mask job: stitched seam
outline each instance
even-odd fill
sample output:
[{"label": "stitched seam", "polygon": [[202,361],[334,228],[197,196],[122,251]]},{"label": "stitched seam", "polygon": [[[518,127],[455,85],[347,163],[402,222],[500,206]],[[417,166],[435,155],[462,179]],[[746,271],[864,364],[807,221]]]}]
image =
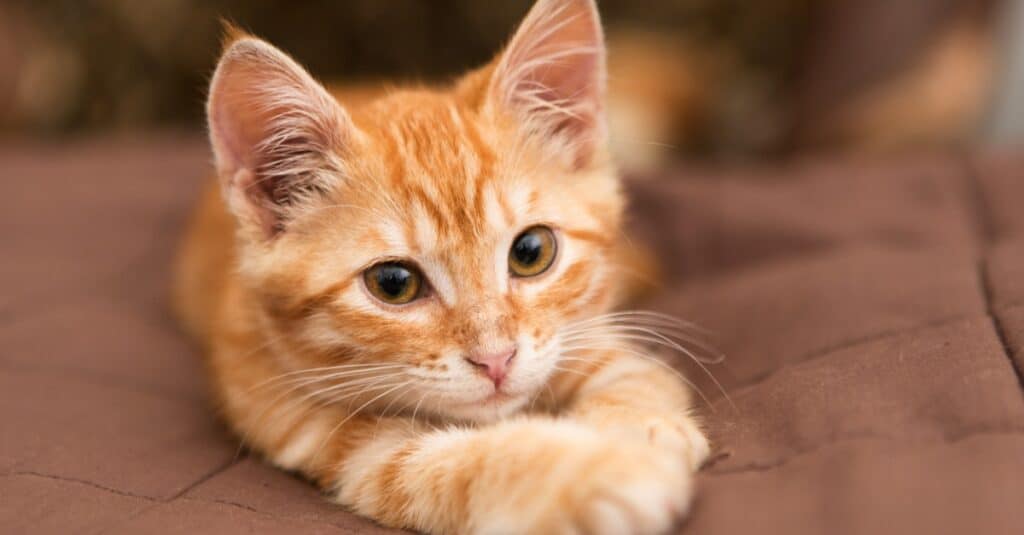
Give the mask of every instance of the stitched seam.
[{"label": "stitched seam", "polygon": [[221,474],[242,460],[245,455],[235,455],[195,481],[185,487],[166,501],[171,502],[183,496],[200,485]]},{"label": "stitched seam", "polygon": [[978,272],[979,286],[985,303],[986,313],[991,321],[998,340],[1016,378],[1022,398],[1024,398],[1024,372],[1018,364],[1012,347],[1006,335],[1005,328],[995,308],[994,295],[989,258],[992,248],[998,236],[998,230],[991,216],[991,208],[983,191],[975,159],[968,155],[961,156],[964,174],[973,208],[980,251],[978,263]]},{"label": "stitched seam", "polygon": [[310,518],[304,515],[271,513],[249,505],[225,499],[201,498],[184,497],[181,501],[205,504],[214,504],[237,508],[263,516],[279,520],[293,521],[301,523],[307,523],[334,527],[344,529],[352,529],[351,525],[333,522],[329,520],[321,518]]},{"label": "stitched seam", "polygon": [[140,509],[98,530],[97,533],[106,533],[118,526],[125,524],[137,518],[142,516],[159,507],[173,503],[181,499],[190,491],[209,480],[224,472],[239,462],[244,457],[236,455],[211,470],[173,495],[165,499],[153,500],[151,505]]},{"label": "stitched seam", "polygon": [[730,394],[734,395],[763,383],[782,372],[797,366],[801,366],[819,359],[831,356],[835,353],[859,346],[909,334],[928,329],[950,325],[983,317],[980,313],[950,316],[904,328],[882,330],[840,343],[815,349],[807,352],[795,360],[784,365],[753,377],[742,383],[729,388]]},{"label": "stitched seam", "polygon": [[[780,468],[801,457],[807,456],[832,447],[858,441],[897,441],[899,438],[868,433],[851,433],[802,449],[773,461],[750,463],[734,467],[711,470],[702,473],[708,477],[758,472],[766,472]],[[984,426],[958,433],[952,433],[936,441],[922,441],[923,443],[944,444],[953,444],[981,436],[1009,436],[1024,435],[1024,428]]]},{"label": "stitched seam", "polygon": [[1022,396],[1024,398],[1024,372],[1018,364],[1015,358],[1015,353],[1006,335],[1005,328],[1000,318],[993,305],[991,279],[987,261],[982,259],[979,266],[979,276],[986,303],[987,313],[991,320],[998,339],[1003,351],[1010,363],[1011,367],[1015,373]]},{"label": "stitched seam", "polygon": [[13,471],[0,476],[1,477],[20,477],[25,476],[37,478],[77,484],[86,486],[120,496],[133,498],[153,503],[160,500],[147,496],[124,491],[96,483],[85,479],[48,474],[34,471]]}]

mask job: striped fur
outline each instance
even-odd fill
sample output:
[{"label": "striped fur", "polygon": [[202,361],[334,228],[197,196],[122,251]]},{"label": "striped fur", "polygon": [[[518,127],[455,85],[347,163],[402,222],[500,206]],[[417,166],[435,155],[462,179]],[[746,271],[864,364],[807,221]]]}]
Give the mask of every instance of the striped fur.
[{"label": "striped fur", "polygon": [[[180,257],[176,298],[185,325],[205,343],[213,389],[224,417],[249,447],[283,468],[303,472],[347,507],[383,523],[435,533],[653,533],[666,530],[689,503],[693,471],[707,455],[707,443],[690,414],[690,394],[677,377],[625,345],[590,345],[567,357],[577,328],[613,307],[623,277],[616,267],[623,248],[619,227],[624,201],[607,153],[602,115],[604,44],[592,0],[540,0],[502,56],[446,88],[401,89],[347,111],[289,57],[256,38],[239,36],[228,45],[211,85],[209,117],[219,179],[194,219]],[[430,283],[431,294],[402,307],[380,304],[365,290],[360,273],[381,259],[413,260]],[[546,224],[558,234],[559,254],[551,270],[533,279],[510,279],[506,259],[513,238],[525,228]],[[469,352],[495,350],[512,343],[518,349],[507,380],[498,388],[463,358]]]}]

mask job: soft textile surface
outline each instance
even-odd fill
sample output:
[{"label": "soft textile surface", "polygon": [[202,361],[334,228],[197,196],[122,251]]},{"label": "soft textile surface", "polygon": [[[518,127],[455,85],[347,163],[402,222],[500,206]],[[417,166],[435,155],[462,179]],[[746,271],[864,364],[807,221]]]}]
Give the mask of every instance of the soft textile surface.
[{"label": "soft textile surface", "polygon": [[[682,365],[713,404],[702,406],[717,452],[699,477],[699,496],[683,534],[779,533],[1022,533],[1024,526],[1024,249],[1024,158],[1005,154],[917,156],[888,161],[816,160],[774,169],[680,170],[632,182],[635,233],[658,248],[668,274],[664,288],[643,306],[684,317],[714,331],[727,360],[709,368],[729,393],[733,406],[698,367]],[[241,454],[206,406],[201,364],[194,348],[178,331],[167,310],[168,267],[181,224],[208,168],[208,154],[200,138],[163,136],[44,146],[19,143],[0,146],[3,191],[0,207],[0,533],[179,533],[280,532],[342,533],[387,531],[327,503],[310,485]]]}]

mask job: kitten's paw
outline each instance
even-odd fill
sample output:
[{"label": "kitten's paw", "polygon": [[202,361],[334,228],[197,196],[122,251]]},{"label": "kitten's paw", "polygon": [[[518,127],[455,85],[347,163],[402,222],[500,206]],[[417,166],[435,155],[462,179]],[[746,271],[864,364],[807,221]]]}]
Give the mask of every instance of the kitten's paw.
[{"label": "kitten's paw", "polygon": [[666,533],[688,510],[693,490],[694,470],[688,457],[677,450],[653,445],[641,440],[625,439],[613,433],[600,433],[590,428],[563,422],[529,422],[500,426],[491,432],[497,444],[511,446],[503,451],[493,447],[493,460],[478,480],[488,482],[474,494],[474,511],[470,516],[467,531],[475,533],[521,533],[642,535]]},{"label": "kitten's paw", "polygon": [[600,534],[655,534],[666,533],[687,511],[691,496],[691,483],[689,478],[667,478],[663,474],[635,478],[610,485],[600,485],[593,489],[591,495],[581,500],[575,515],[573,532]]},{"label": "kitten's paw", "polygon": [[710,454],[710,443],[703,432],[692,419],[679,422],[657,417],[652,417],[646,421],[644,427],[647,440],[654,447],[679,454],[685,457],[691,469],[696,471],[706,461]]},{"label": "kitten's paw", "polygon": [[687,462],[677,456],[669,456],[662,450],[639,444],[609,444],[601,446],[562,481],[555,482],[555,492],[550,496],[537,496],[551,504],[528,531],[539,533],[604,534],[610,535],[629,534],[641,535],[666,533],[688,510],[693,488],[693,473]]}]

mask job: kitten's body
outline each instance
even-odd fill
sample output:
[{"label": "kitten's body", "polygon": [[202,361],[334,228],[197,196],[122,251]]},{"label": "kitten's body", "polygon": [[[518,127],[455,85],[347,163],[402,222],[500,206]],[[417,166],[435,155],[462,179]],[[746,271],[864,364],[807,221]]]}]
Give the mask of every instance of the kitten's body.
[{"label": "kitten's body", "polygon": [[[445,89],[397,91],[362,107],[345,110],[284,54],[253,38],[241,37],[228,47],[212,83],[209,116],[221,187],[208,191],[186,240],[179,267],[177,300],[185,325],[205,343],[214,392],[227,421],[249,446],[280,466],[305,473],[344,505],[385,524],[436,532],[658,532],[666,529],[688,504],[693,471],[707,455],[707,444],[689,413],[690,395],[672,372],[627,344],[623,321],[641,316],[602,316],[613,304],[621,281],[614,264],[622,247],[618,227],[624,202],[607,155],[603,122],[603,47],[595,8],[590,0],[540,0],[502,57]],[[403,262],[420,272],[428,288],[408,304],[388,304],[371,295],[363,271],[383,262]],[[557,256],[539,276],[512,277],[508,248],[527,228],[549,228],[557,238]],[[478,358],[512,348],[498,376]]]}]

